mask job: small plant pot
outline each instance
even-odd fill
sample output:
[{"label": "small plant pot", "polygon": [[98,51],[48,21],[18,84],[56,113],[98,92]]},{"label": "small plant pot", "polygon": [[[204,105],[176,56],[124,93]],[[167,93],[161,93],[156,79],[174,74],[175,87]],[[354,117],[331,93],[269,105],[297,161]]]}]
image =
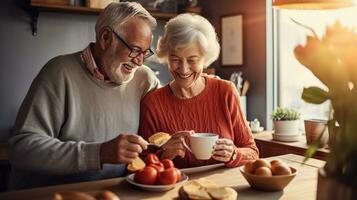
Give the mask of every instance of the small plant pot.
[{"label": "small plant pot", "polygon": [[298,130],[299,124],[299,120],[280,120],[282,121],[273,120],[274,129],[274,133],[277,134],[284,134],[295,135],[299,134],[299,128]]},{"label": "small plant pot", "polygon": [[307,144],[311,144],[318,140],[321,134],[322,134],[321,139],[320,137],[319,146],[322,147],[323,147],[328,143],[329,137],[327,125],[327,121],[323,120],[313,119],[309,120],[305,120],[304,122],[305,128],[305,132]]}]

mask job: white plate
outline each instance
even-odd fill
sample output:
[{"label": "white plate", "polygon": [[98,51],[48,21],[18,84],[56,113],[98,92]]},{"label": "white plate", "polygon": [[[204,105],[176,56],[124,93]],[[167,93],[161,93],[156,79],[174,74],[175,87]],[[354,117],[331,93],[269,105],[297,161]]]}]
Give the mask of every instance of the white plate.
[{"label": "white plate", "polygon": [[159,192],[163,191],[167,191],[175,187],[176,186],[181,184],[187,181],[188,180],[188,176],[183,173],[181,173],[181,180],[178,182],[174,184],[170,185],[151,185],[141,184],[134,182],[134,175],[136,174],[131,174],[126,177],[126,180],[131,184],[141,188],[141,189],[149,191]]},{"label": "white plate", "polygon": [[186,168],[180,169],[181,172],[188,174],[192,173],[196,173],[205,171],[214,169],[219,168],[224,166],[224,163],[220,163],[216,164],[208,165],[198,167]]},{"label": "white plate", "polygon": [[273,133],[272,135],[274,140],[288,142],[292,142],[299,141],[301,136],[301,134],[275,134]]}]

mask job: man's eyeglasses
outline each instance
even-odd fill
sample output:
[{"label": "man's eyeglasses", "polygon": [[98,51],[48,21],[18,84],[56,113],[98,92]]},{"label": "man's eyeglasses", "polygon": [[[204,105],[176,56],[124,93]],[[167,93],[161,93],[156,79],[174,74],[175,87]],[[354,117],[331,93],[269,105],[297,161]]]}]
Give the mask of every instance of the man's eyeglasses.
[{"label": "man's eyeglasses", "polygon": [[114,31],[114,29],[110,28],[111,30],[114,34],[118,40],[119,40],[130,50],[129,57],[134,58],[138,57],[141,54],[143,54],[143,58],[146,59],[153,55],[154,53],[150,48],[144,51],[143,51],[139,48],[135,47],[131,47],[119,34]]}]

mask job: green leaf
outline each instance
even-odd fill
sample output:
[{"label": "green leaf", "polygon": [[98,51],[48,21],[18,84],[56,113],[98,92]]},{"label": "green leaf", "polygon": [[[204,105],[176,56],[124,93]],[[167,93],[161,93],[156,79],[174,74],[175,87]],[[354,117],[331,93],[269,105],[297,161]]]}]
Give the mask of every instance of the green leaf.
[{"label": "green leaf", "polygon": [[320,104],[324,102],[329,99],[329,93],[322,89],[318,87],[312,86],[314,87],[305,88],[303,89],[302,98],[305,101],[309,103],[316,104]]},{"label": "green leaf", "polygon": [[281,121],[282,120],[295,120],[300,119],[300,113],[297,111],[291,108],[276,108],[278,109],[274,110],[271,116],[273,120]]},{"label": "green leaf", "polygon": [[305,157],[303,161],[303,163],[304,163],[315,154],[315,153],[319,147],[319,143],[314,142],[313,144],[309,145],[306,151],[305,150],[305,155],[304,155]]}]

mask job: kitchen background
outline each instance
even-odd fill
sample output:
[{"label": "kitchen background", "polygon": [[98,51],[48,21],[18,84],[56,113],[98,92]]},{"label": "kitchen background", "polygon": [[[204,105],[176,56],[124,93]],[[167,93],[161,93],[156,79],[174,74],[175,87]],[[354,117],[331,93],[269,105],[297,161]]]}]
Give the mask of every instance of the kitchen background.
[{"label": "kitchen background", "polygon": [[[31,28],[31,15],[27,6],[30,1],[18,0],[2,0],[0,8],[0,79],[0,141],[6,141],[9,135],[15,120],[17,112],[28,90],[33,79],[48,60],[58,55],[79,51],[86,47],[88,43],[95,40],[94,28],[96,15],[74,14],[50,12],[40,12],[39,16],[37,36],[33,36]],[[243,66],[222,67],[219,59],[210,66],[216,69],[216,74],[224,79],[228,79],[233,72],[242,71],[244,78],[250,81],[251,86],[247,96],[247,120],[259,118],[264,127],[270,127],[268,122],[271,106],[270,81],[267,68],[267,54],[266,47],[268,42],[266,32],[266,0],[199,0],[198,5],[202,7],[202,15],[209,19],[220,36],[220,20],[222,16],[237,14],[243,14]],[[165,66],[154,63],[147,63],[153,69],[159,71],[159,78],[164,85],[172,79]],[[158,37],[162,34],[165,21],[160,20],[158,28],[155,32],[154,46]]]}]

